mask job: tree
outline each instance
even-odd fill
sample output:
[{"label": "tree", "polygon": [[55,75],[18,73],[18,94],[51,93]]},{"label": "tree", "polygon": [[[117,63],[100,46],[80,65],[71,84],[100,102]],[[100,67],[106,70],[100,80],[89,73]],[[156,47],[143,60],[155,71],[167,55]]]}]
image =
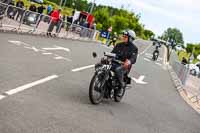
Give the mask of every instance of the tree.
[{"label": "tree", "polygon": [[144,34],[147,39],[151,38],[152,36],[156,36],[155,35],[152,31],[148,30],[144,30]]},{"label": "tree", "polygon": [[96,23],[97,21],[99,24],[103,24],[102,25],[103,30],[106,30],[109,26],[109,13],[108,8],[103,8],[100,10],[97,9],[94,13]]},{"label": "tree", "polygon": [[193,51],[193,49],[194,45],[192,44],[187,44],[186,51],[186,52],[191,54]]},{"label": "tree", "polygon": [[181,31],[179,29],[175,28],[169,28],[165,31],[164,32],[162,36],[162,37],[166,42],[168,39],[172,39],[175,40],[176,44],[182,44],[183,45],[184,44],[183,35]]}]

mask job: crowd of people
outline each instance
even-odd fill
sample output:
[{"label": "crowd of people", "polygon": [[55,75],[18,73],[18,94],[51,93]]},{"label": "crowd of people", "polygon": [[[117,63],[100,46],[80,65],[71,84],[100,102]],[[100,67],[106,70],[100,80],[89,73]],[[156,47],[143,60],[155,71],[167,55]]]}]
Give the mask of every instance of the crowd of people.
[{"label": "crowd of people", "polygon": [[[62,27],[63,28],[65,25],[65,29],[68,30],[71,28],[72,32],[77,32],[77,29],[81,29],[79,31],[80,36],[84,37],[92,36],[92,34],[89,35],[88,33],[93,33],[88,30],[89,29],[97,30],[96,29],[96,25],[94,22],[92,25],[87,22],[86,18],[83,18],[81,17],[75,20],[72,20],[75,18],[73,18],[75,11],[72,12],[72,16],[69,16],[61,15],[61,8],[57,9],[55,9],[50,5],[45,5],[41,4],[39,5],[33,2],[30,2],[30,6],[26,6],[23,0],[19,0],[15,1],[11,0],[5,0],[4,3],[8,5],[9,5],[8,10],[5,9],[8,7],[3,7],[5,8],[4,11],[6,11],[6,16],[14,20],[27,25],[32,25],[38,27],[41,21],[49,23],[48,24],[47,35],[50,35],[50,37],[53,30],[55,26],[56,28],[56,33],[59,33]],[[66,23],[61,23],[64,22]]]}]

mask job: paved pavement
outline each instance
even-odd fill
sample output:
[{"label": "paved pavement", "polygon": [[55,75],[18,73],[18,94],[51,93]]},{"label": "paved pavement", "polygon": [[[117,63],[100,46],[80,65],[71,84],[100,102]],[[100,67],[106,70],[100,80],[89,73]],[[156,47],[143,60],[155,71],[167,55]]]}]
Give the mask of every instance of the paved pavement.
[{"label": "paved pavement", "polygon": [[[60,133],[67,132],[80,133],[84,132],[89,133],[110,133],[114,132],[123,133],[137,132],[142,133],[200,133],[200,116],[189,106],[184,102],[175,89],[168,72],[163,64],[163,57],[161,56],[157,62],[151,61],[151,55],[154,48],[149,45],[149,42],[145,42],[140,40],[136,42],[139,48],[140,54],[136,65],[134,66],[130,75],[136,79],[141,77],[146,84],[136,84],[133,80],[132,89],[128,90],[124,98],[120,104],[106,99],[102,104],[95,106],[90,104],[88,96],[88,91],[89,83],[94,72],[93,68],[84,69],[80,71],[72,72],[72,70],[86,66],[90,67],[97,62],[102,55],[104,51],[109,51],[112,49],[99,44],[84,42],[49,38],[30,36],[0,33],[1,42],[0,43],[0,104],[1,108],[0,115],[0,132],[5,133]],[[99,58],[93,59],[91,55],[93,51],[97,52]],[[160,53],[163,55],[163,48]]]}]

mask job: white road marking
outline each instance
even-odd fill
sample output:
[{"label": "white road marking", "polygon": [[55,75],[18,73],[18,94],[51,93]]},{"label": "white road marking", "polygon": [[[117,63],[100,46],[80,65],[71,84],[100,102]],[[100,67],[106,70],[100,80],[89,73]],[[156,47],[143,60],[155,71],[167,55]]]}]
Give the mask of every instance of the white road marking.
[{"label": "white road marking", "polygon": [[41,49],[48,50],[63,50],[67,52],[70,52],[70,49],[58,46],[54,45],[56,46],[54,48],[50,47],[52,48],[43,48]]},{"label": "white road marking", "polygon": [[22,45],[29,46],[31,45],[28,44],[20,41],[8,40],[8,42],[12,43],[18,46]]},{"label": "white road marking", "polygon": [[53,55],[57,57],[53,57],[55,58],[53,59],[60,60],[72,61],[72,60],[58,55],[56,54]]},{"label": "white road marking", "polygon": [[44,83],[53,79],[58,78],[58,76],[56,75],[51,75],[53,76],[49,76],[47,77],[36,81],[22,86],[16,88],[5,92],[5,94],[10,95],[12,95],[25,90],[37,85]]},{"label": "white road marking", "polygon": [[22,45],[21,44],[21,42],[19,41],[8,40],[8,42],[12,43],[18,46]]},{"label": "white road marking", "polygon": [[162,66],[162,64],[157,62],[154,64],[160,65],[158,66]]},{"label": "white road marking", "polygon": [[54,53],[41,53],[44,55],[52,55]]},{"label": "white road marking", "polygon": [[0,100],[4,99],[6,96],[2,95],[0,95]]},{"label": "white road marking", "polygon": [[145,58],[143,59],[149,62],[152,60]]},{"label": "white road marking", "polygon": [[149,45],[144,51],[139,54],[141,55],[143,54],[153,45]]},{"label": "white road marking", "polygon": [[88,65],[90,66],[79,67],[81,68],[77,68],[70,70],[73,72],[75,72],[87,69],[94,67],[96,65]]},{"label": "white road marking", "polygon": [[130,78],[138,84],[146,84],[148,83],[143,81],[145,77],[146,76],[142,75],[137,79],[133,77]]},{"label": "white road marking", "polygon": [[58,57],[54,57],[54,59],[58,60],[62,60],[71,61],[70,59],[59,56]]},{"label": "white road marking", "polygon": [[33,46],[28,47],[30,46],[24,46],[24,48],[30,49],[36,52],[39,52],[40,50]]}]

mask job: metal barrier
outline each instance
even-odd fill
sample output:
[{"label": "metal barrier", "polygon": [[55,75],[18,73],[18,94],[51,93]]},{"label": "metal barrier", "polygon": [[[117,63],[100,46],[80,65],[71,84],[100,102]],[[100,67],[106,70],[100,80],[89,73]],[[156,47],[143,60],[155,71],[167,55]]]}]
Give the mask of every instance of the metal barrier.
[{"label": "metal barrier", "polygon": [[8,5],[4,4],[5,3],[0,3],[0,26],[2,27],[3,26],[3,22],[5,15],[5,13],[7,9]]},{"label": "metal barrier", "polygon": [[176,53],[174,52],[176,51],[172,51],[170,58],[170,61],[169,62],[175,72],[183,85],[185,84],[187,77],[189,74],[189,68],[185,65],[181,64],[181,63],[178,59],[178,57]]},{"label": "metal barrier", "polygon": [[22,9],[15,6],[5,4],[0,2],[0,28],[6,29],[9,30],[14,30],[18,31],[29,32],[39,34],[55,35],[60,37],[69,38],[80,38],[92,40],[96,40],[98,39],[99,31],[81,26],[76,24],[70,23],[66,21],[61,19],[57,22],[53,21],[54,20],[50,16],[41,14],[27,10]]}]

